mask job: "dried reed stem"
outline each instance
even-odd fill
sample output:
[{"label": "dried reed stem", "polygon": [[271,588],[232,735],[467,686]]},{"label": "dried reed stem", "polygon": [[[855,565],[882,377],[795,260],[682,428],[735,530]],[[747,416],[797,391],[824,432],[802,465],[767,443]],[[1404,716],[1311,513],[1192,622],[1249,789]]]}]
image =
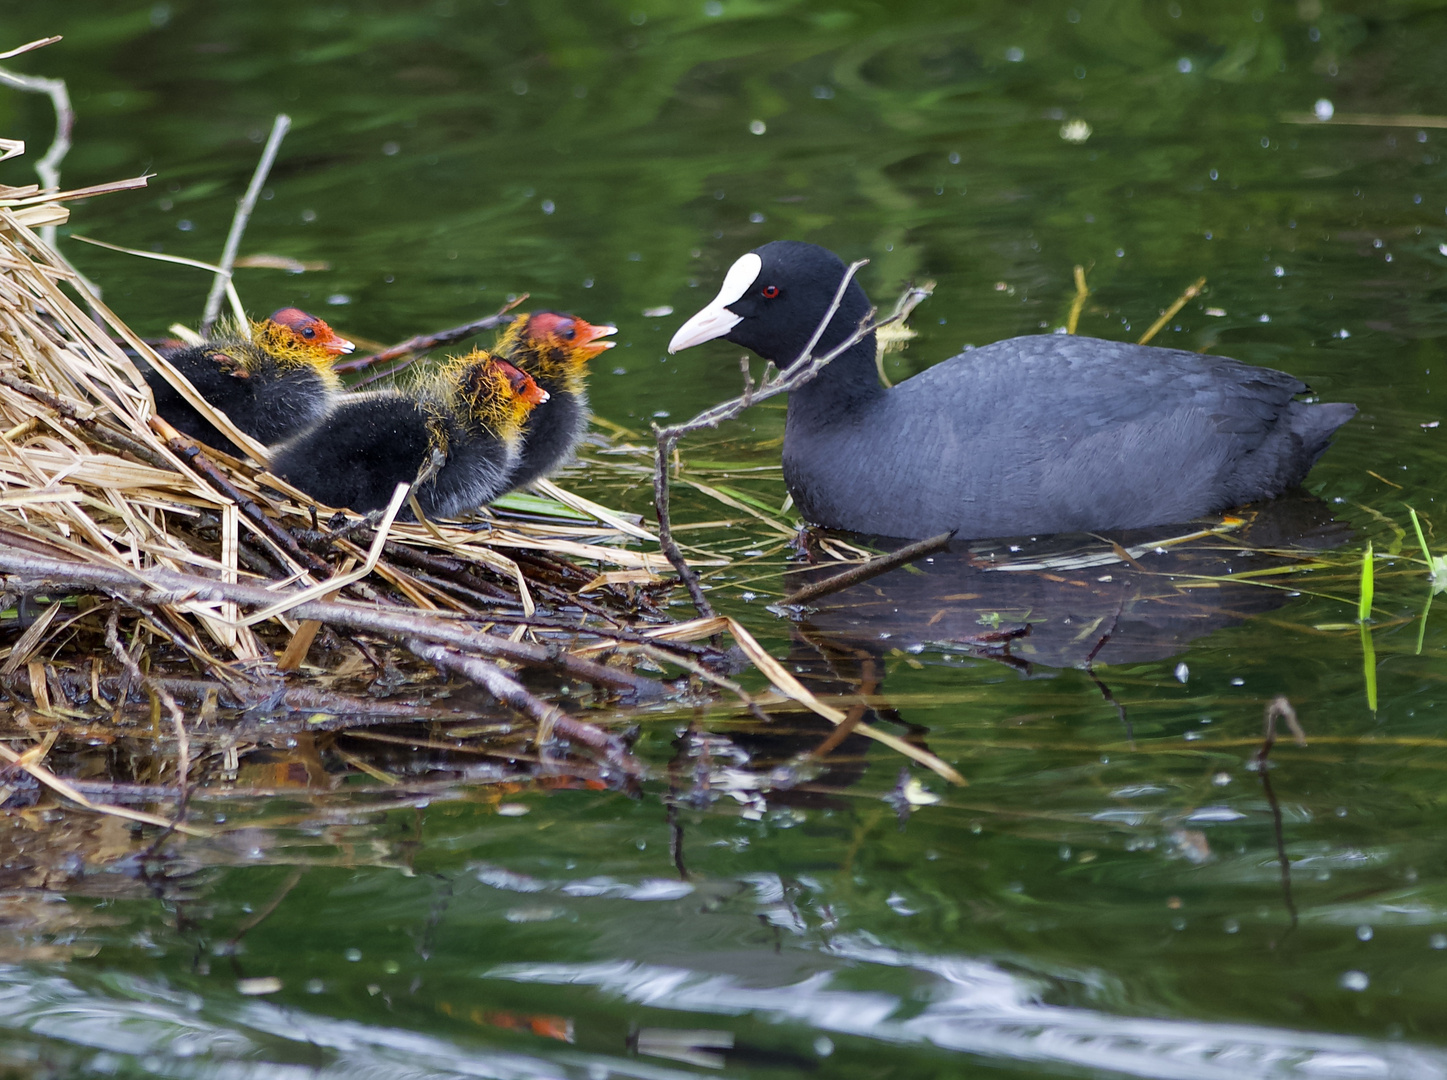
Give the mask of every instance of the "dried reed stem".
[{"label": "dried reed stem", "polygon": [[209,334],[218,316],[243,235],[267,177],[276,159],[280,145],[291,125],[291,118],[285,114],[277,114],[268,139],[248,187],[236,210],[226,241],[219,267],[206,301],[200,331],[203,337]]}]

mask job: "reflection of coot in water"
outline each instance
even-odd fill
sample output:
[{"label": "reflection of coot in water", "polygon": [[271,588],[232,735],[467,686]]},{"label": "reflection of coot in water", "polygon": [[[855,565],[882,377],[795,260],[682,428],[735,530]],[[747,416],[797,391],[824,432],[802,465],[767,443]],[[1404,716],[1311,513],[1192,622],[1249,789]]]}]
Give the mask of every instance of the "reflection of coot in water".
[{"label": "reflection of coot in water", "polygon": [[[1106,538],[1080,535],[962,543],[799,607],[786,665],[809,689],[850,716],[928,748],[928,734],[889,706],[885,676],[891,653],[919,646],[962,649],[1028,670],[1033,664],[1055,668],[1156,661],[1175,655],[1206,634],[1284,605],[1291,597],[1290,577],[1273,586],[1224,579],[1234,574],[1288,567],[1349,541],[1350,531],[1318,500],[1298,495],[1247,508],[1234,528],[1220,530],[1221,518],[1190,526],[1115,533]],[[766,802],[808,806],[838,805],[833,791],[858,783],[875,756],[866,737],[837,729],[805,709],[775,706],[757,724],[744,723],[728,732],[692,732],[680,741],[674,769],[680,801],[702,803],[728,795],[761,813]],[[788,574],[790,588],[838,574],[847,565],[835,561]],[[809,782],[793,785],[787,766],[802,759],[813,764],[798,774]],[[1101,690],[1128,723],[1125,709],[1097,678]]]},{"label": "reflection of coot in water", "polygon": [[[1247,508],[1240,527],[1183,540],[1190,528],[1136,530],[1100,538],[1078,535],[951,544],[949,549],[810,603],[797,618],[799,631],[809,642],[828,651],[881,655],[918,644],[978,648],[993,642],[1002,659],[1059,667],[1151,661],[1168,658],[1202,635],[1284,605],[1290,590],[1222,580],[1201,588],[1199,579],[1290,565],[1315,551],[1338,547],[1351,536],[1320,501],[1299,495]],[[839,572],[837,562],[789,575],[792,587]],[[1000,645],[1000,637],[1028,629],[1028,633]]]}]

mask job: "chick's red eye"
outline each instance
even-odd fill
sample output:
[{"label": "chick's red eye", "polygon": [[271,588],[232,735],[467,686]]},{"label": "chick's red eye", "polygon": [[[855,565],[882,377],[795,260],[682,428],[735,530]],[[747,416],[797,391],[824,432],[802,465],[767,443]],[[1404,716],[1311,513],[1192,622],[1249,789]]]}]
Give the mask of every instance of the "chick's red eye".
[{"label": "chick's red eye", "polygon": [[766,285],[761,291],[763,297],[771,299],[777,297],[779,293],[779,289],[774,285]]}]

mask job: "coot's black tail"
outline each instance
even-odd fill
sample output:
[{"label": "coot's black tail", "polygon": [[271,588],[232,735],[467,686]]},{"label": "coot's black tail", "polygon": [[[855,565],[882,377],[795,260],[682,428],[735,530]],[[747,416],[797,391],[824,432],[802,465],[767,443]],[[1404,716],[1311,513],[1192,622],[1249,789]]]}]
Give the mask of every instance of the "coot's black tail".
[{"label": "coot's black tail", "polygon": [[1357,410],[1355,405],[1347,403],[1318,404],[1292,400],[1288,402],[1260,444],[1240,460],[1221,491],[1220,505],[1238,505],[1266,498],[1273,498],[1302,483],[1315,462],[1328,447],[1335,431],[1353,417]]},{"label": "coot's black tail", "polygon": [[1335,432],[1358,412],[1357,405],[1349,403],[1296,403],[1288,419],[1291,432],[1301,441],[1299,474],[1288,482],[1293,485],[1302,481],[1312,466],[1328,447]]}]

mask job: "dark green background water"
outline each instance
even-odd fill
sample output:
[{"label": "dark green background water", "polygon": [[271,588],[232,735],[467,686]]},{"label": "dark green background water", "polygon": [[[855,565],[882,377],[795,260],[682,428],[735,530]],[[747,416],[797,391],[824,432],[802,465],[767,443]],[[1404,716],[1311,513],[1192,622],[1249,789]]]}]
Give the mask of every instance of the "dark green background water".
[{"label": "dark green background water", "polygon": [[[1377,712],[1366,707],[1361,650],[1355,618],[1352,573],[1329,575],[1281,608],[1195,639],[1175,654],[1098,671],[1130,711],[1132,738],[1085,672],[1036,668],[1031,676],[935,650],[886,657],[885,695],[971,783],[899,826],[885,803],[900,761],[876,748],[858,782],[826,798],[752,806],[746,795],[679,812],[690,881],[679,883],[661,780],[637,798],[589,791],[524,792],[525,817],[498,816],[484,786],[384,810],[332,796],[206,809],[255,827],[183,846],[188,879],[138,884],[133,866],[77,863],[63,883],[3,894],[14,949],[0,949],[0,1064],[23,1076],[771,1076],[1447,1076],[1447,863],[1442,715],[1447,627],[1433,614],[1416,649],[1426,574],[1400,558],[1382,562],[1376,613]],[[1196,276],[1210,282],[1158,341],[1284,368],[1361,409],[1309,483],[1362,542],[1395,551],[1409,502],[1430,517],[1447,493],[1441,399],[1447,402],[1447,128],[1289,122],[1327,98],[1337,114],[1447,115],[1447,4],[1385,0],[966,3],[574,2],[0,2],[0,49],[55,32],[67,40],[11,66],[67,78],[79,115],[66,186],[155,172],[150,188],[77,206],[71,229],[115,243],[214,260],[274,112],[296,120],[243,248],[330,262],[320,274],[241,271],[237,282],[254,313],[296,302],[353,334],[389,341],[487,313],[516,291],[621,329],[593,379],[596,412],[640,431],[657,412],[680,416],[736,391],[736,353],[723,345],[666,357],[665,341],[743,250],[775,237],[805,238],[872,261],[862,279],[880,301],[911,276],[937,280],[911,349],[888,362],[896,379],[971,344],[1061,325],[1079,262],[1095,290],[1081,332],[1132,339]],[[198,318],[205,276],[66,242],[65,251],[142,332]],[[1266,699],[1288,693],[1312,740],[1273,755],[1293,892],[1284,895],[1268,802],[1249,762]],[[730,1031],[736,1043],[721,1068],[630,1051],[637,1028]],[[698,455],[775,466],[782,412],[761,410]],[[640,752],[664,772],[686,725],[739,731],[741,718],[726,710],[645,717]],[[52,122],[45,101],[0,92],[0,132],[43,152]],[[721,579],[715,592],[782,656],[789,627]],[[221,947],[300,867],[309,868],[232,962]],[[646,494],[572,476],[571,487],[644,514]],[[765,596],[779,592],[777,557],[735,573]],[[237,975],[281,977],[283,990],[261,999],[237,993]],[[784,499],[778,473],[762,472],[749,488],[771,506]],[[683,516],[721,517],[718,505],[684,493]],[[57,832],[12,844],[11,870]],[[26,159],[0,166],[0,182],[30,182]],[[1083,143],[1061,136],[1076,119],[1090,125]]]}]

